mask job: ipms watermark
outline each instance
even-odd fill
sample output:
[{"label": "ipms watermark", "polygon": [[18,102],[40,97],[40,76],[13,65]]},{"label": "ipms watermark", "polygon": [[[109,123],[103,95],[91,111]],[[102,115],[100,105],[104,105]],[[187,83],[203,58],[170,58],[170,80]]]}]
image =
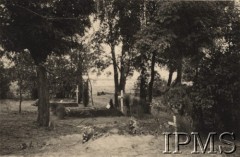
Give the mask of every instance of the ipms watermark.
[{"label": "ipms watermark", "polygon": [[[183,152],[179,149],[181,145],[187,145],[191,143],[192,141],[193,147],[191,153],[194,154],[218,154],[216,153],[225,154],[231,154],[235,152],[236,150],[236,146],[234,142],[235,138],[235,134],[232,132],[224,132],[220,134],[218,134],[215,132],[210,132],[207,137],[205,142],[202,137],[201,139],[199,132],[198,134],[198,132],[187,133],[183,132],[164,132],[163,134],[165,138],[165,148],[163,152],[165,154],[180,154]],[[173,150],[170,150],[170,141],[174,142]],[[215,141],[220,141],[218,142]]]}]

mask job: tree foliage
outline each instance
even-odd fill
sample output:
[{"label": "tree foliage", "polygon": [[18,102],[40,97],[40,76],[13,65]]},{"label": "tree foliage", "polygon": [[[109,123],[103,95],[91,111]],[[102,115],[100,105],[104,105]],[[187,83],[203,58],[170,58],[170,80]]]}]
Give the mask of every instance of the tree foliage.
[{"label": "tree foliage", "polygon": [[86,26],[90,27],[90,22],[88,16],[93,10],[93,2],[85,0],[77,1],[49,1],[43,0],[36,2],[29,0],[17,0],[9,1],[1,0],[1,7],[3,7],[3,12],[5,16],[1,16],[2,43],[5,50],[15,51],[18,52],[27,49],[30,51],[31,55],[36,63],[40,63],[46,60],[48,55],[53,52],[60,54],[65,52],[69,46],[69,38],[76,33],[83,35]]},{"label": "tree foliage", "polygon": [[[239,68],[240,64],[239,59],[239,12],[233,2],[199,2],[195,3],[187,2],[174,2],[165,4],[163,10],[159,9],[159,15],[153,23],[162,28],[162,30],[167,30],[167,35],[171,34],[168,47],[164,48],[160,57],[160,63],[176,70],[178,75],[176,81],[181,83],[182,75],[184,75],[184,79],[193,83],[191,87],[181,86],[173,88],[164,94],[163,99],[165,103],[179,110],[179,114],[190,115],[194,121],[196,129],[200,130],[227,129],[236,129],[235,123],[239,120],[237,114],[240,112],[239,107],[239,92],[235,89],[239,89]],[[155,45],[151,44],[147,44],[148,51]],[[156,35],[152,32],[152,36]]]}]

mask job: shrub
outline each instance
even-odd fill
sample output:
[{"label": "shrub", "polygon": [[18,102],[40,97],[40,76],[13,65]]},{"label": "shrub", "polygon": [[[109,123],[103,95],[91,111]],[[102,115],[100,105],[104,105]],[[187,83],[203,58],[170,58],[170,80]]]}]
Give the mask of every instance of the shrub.
[{"label": "shrub", "polygon": [[192,117],[188,116],[177,116],[177,131],[184,132],[192,132],[194,130]]},{"label": "shrub", "polygon": [[181,131],[191,131],[195,130],[193,123],[193,116],[195,113],[193,109],[193,104],[192,100],[190,96],[191,87],[184,85],[180,85],[173,88],[170,88],[165,94],[161,96],[159,101],[160,101],[162,106],[158,106],[163,110],[164,110],[169,113],[176,115],[177,117],[178,130]]},{"label": "shrub", "polygon": [[124,97],[123,102],[124,100],[124,106],[125,106],[127,110],[126,114],[127,112],[127,115],[132,116],[134,115],[138,117],[142,117],[144,113],[144,110],[145,102],[140,99],[137,97],[132,97],[131,95],[127,94]]},{"label": "shrub", "polygon": [[191,114],[192,112],[192,102],[190,97],[189,96],[189,88],[191,88],[185,85],[181,85],[183,86],[178,86],[174,88],[169,89],[169,91],[162,96],[160,100],[163,104],[171,110],[172,110],[173,113],[178,114],[182,116]]},{"label": "shrub", "polygon": [[59,119],[64,119],[66,115],[66,110],[64,106],[63,105],[59,105],[56,110],[57,116]]}]

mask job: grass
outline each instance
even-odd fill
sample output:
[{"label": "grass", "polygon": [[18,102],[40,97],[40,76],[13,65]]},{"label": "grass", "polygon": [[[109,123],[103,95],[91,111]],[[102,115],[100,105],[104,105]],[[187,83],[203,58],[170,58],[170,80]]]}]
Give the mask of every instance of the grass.
[{"label": "grass", "polygon": [[[96,131],[102,133],[106,133],[113,129],[119,129],[118,134],[128,134],[128,123],[131,117],[104,117],[92,118],[94,117],[78,118],[68,117],[63,120],[58,120],[56,124],[56,130],[50,131],[46,128],[38,126],[36,122],[37,116],[37,107],[31,105],[34,101],[22,101],[22,112],[20,115],[18,112],[18,108],[19,102],[14,100],[1,100],[0,105],[0,137],[1,140],[0,145],[0,155],[14,154],[17,155],[23,155],[41,152],[42,148],[46,146],[46,141],[52,138],[58,138],[62,136],[70,135],[75,134],[82,134],[84,126],[94,126]],[[141,129],[141,133],[148,134],[154,134],[158,129],[158,125],[152,117],[148,115],[143,119],[139,120],[139,125]],[[95,100],[97,106],[104,107],[110,97],[108,94],[104,96],[98,96]],[[31,142],[31,148],[24,149],[22,148],[24,144],[30,145]]]},{"label": "grass", "polygon": [[[111,100],[109,99],[114,99],[114,95],[113,94],[109,94],[97,96],[97,94],[93,94],[94,104],[95,107],[101,108],[105,108],[109,102]],[[90,100],[90,104],[91,106],[91,102]]]}]

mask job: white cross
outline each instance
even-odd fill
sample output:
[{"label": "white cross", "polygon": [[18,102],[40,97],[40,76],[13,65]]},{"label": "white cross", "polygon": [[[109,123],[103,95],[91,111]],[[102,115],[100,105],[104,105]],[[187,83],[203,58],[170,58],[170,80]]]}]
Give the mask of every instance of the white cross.
[{"label": "white cross", "polygon": [[123,105],[124,101],[123,103],[124,97],[123,90],[121,90],[121,95],[117,97],[120,98],[121,104],[120,103],[121,107],[121,111],[123,114]]},{"label": "white cross", "polygon": [[75,92],[76,92],[76,100],[78,104],[78,100],[79,98],[78,97],[79,89],[77,84],[77,88]]},{"label": "white cross", "polygon": [[168,124],[174,126],[175,127],[175,131],[177,131],[177,120],[175,114],[173,117],[173,122],[168,122]]}]

